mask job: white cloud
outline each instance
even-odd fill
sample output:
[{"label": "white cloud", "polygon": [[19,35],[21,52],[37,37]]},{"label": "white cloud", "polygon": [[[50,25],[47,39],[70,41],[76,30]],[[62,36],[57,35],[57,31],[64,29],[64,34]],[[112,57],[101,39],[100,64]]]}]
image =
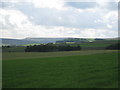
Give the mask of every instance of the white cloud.
[{"label": "white cloud", "polygon": [[58,20],[62,20],[62,17],[58,17]]},{"label": "white cloud", "polygon": [[3,1],[6,2],[17,3],[24,2],[31,3],[37,8],[54,8],[60,10],[65,10],[69,8],[65,7],[64,6],[64,1],[66,0],[9,0],[11,1],[8,0]]},{"label": "white cloud", "polygon": [[36,6],[34,7],[41,8],[55,8],[60,10],[64,10],[66,8],[62,6],[64,6],[63,0],[31,0],[31,2]]},{"label": "white cloud", "polygon": [[114,29],[118,30],[118,12],[116,11],[112,11],[108,13],[104,16],[102,18],[103,23],[105,23],[107,27],[111,29],[111,28]]},{"label": "white cloud", "polygon": [[112,25],[108,24],[107,25],[108,28],[112,28]]},{"label": "white cloud", "polygon": [[118,17],[118,12],[116,11],[112,11],[108,13],[104,16],[103,15],[103,20],[106,22],[110,22],[111,20],[115,22],[117,21]]},{"label": "white cloud", "polygon": [[[72,8],[70,6],[69,9],[67,9],[68,7],[65,7],[63,2],[56,0],[49,1],[47,0],[29,0],[29,3],[30,2],[37,8],[36,13],[34,13],[35,16],[30,16],[30,18],[29,17],[29,13],[28,16],[20,10],[16,9],[0,9],[0,26],[4,26],[0,29],[0,32],[3,32],[3,36],[2,37],[16,38],[35,37],[101,37],[99,38],[108,37],[115,37],[119,34],[115,31],[117,30],[110,30],[111,28],[115,29],[114,28],[117,22],[117,11],[109,11],[105,10],[105,11],[100,8],[96,8],[88,9],[85,10]],[[56,13],[50,14],[45,12],[45,13],[38,10],[40,8],[45,8],[43,9],[50,8],[58,11],[54,12]],[[43,17],[45,21],[46,18],[47,24],[50,23],[50,25],[46,25],[44,22],[43,24],[39,23],[37,24],[32,21],[36,19],[42,23]],[[13,0],[10,2],[16,3],[24,1],[24,0],[18,1],[20,0]],[[38,17],[36,17],[37,13],[38,15]],[[67,11],[62,11],[62,10],[66,10]],[[30,22],[29,18],[30,19],[32,20]],[[43,16],[41,14],[42,12]],[[58,22],[59,20],[60,22],[60,23]],[[104,25],[100,25],[103,24],[105,24]]]},{"label": "white cloud", "polygon": [[[25,25],[29,25],[32,23],[30,22],[29,21],[27,16],[26,16],[21,12],[17,10],[4,9],[0,9],[1,14],[0,12],[0,18],[3,18],[0,20],[0,24],[3,24],[0,26],[6,27],[9,25],[7,24],[11,25],[13,28],[13,26],[18,27],[22,27],[24,24],[25,22]],[[6,20],[7,18],[7,22]],[[8,23],[8,22],[9,22],[9,23]]]},{"label": "white cloud", "polygon": [[81,34],[83,37],[88,37],[91,38],[89,37],[93,38],[97,38],[95,37],[101,38],[114,37],[116,37],[118,33],[114,31],[105,29],[86,29],[82,31]]}]

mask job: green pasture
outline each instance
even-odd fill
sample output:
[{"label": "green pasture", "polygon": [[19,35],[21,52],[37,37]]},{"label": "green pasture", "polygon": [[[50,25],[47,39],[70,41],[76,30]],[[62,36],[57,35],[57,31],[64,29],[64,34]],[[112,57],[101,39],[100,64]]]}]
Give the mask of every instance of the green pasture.
[{"label": "green pasture", "polygon": [[3,60],[18,60],[25,59],[34,58],[49,57],[60,57],[63,56],[61,57],[65,56],[69,56],[84,55],[94,54],[101,53],[106,53],[113,52],[117,52],[117,50],[83,50],[85,51],[82,50],[80,51],[66,51],[52,52],[4,52],[2,56]]},{"label": "green pasture", "polygon": [[108,46],[113,44],[118,43],[118,40],[104,40],[100,41],[96,41],[92,43],[87,43],[89,42],[83,43],[81,43],[80,46],[81,46],[83,50],[103,50],[107,48],[105,47],[109,47]]},{"label": "green pasture", "polygon": [[93,51],[88,50],[90,51],[80,51],[60,52],[56,52],[36,53],[29,53],[17,52],[3,53],[3,62],[2,66],[3,70],[3,88],[117,88],[118,86],[118,55],[117,51],[113,50],[97,50]]},{"label": "green pasture", "polygon": [[2,52],[24,52],[26,47],[24,46],[10,46],[10,48],[2,48]]}]

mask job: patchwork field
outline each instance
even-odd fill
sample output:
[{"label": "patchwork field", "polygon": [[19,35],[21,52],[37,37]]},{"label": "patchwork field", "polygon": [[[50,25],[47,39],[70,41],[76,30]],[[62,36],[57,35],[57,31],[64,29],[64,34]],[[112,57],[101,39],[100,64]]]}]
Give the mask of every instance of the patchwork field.
[{"label": "patchwork field", "polygon": [[34,52],[29,53],[21,52],[17,52],[3,53],[3,88],[117,88],[118,86],[118,52],[114,50],[96,50],[92,51],[88,50],[90,51],[77,51],[63,52],[59,52],[33,53]]}]

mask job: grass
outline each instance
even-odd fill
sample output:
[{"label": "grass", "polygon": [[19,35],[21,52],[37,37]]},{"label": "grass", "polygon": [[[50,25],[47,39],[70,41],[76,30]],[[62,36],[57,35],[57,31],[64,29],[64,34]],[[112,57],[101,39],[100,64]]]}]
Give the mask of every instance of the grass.
[{"label": "grass", "polygon": [[[29,58],[28,58],[27,54],[29,55],[31,54],[26,53],[26,55],[21,53],[21,57],[24,59],[18,58],[16,58],[18,54],[19,53],[8,53],[12,55],[13,54],[15,58],[13,59],[14,58],[9,59],[6,57],[3,58],[7,60],[3,60],[3,88],[117,88],[118,86],[118,66],[117,64],[118,54],[112,51],[106,51],[108,52],[103,51],[100,53],[94,53],[98,51],[95,51],[90,53],[90,51],[87,52],[87,51],[82,55],[77,55],[81,53],[78,51],[71,51],[73,52],[59,52],[47,53],[47,55],[49,54],[53,56],[51,57],[42,57],[41,53],[32,53],[33,55],[33,59],[30,55]],[[41,56],[35,58],[34,54],[40,55],[41,55]],[[68,53],[70,54],[74,54],[73,56],[69,56]],[[63,55],[61,56],[59,56],[60,53]],[[79,53],[76,55],[75,57],[75,52],[76,53]],[[8,54],[4,53],[4,56]],[[27,57],[27,58],[23,58],[25,57]],[[20,52],[19,55],[20,57]]]},{"label": "grass", "polygon": [[102,50],[109,46],[109,45],[113,44],[118,43],[118,40],[104,40],[100,41],[96,41],[92,43],[81,43],[80,46],[81,46],[83,50],[97,50],[95,49],[99,50]]},{"label": "grass", "polygon": [[5,52],[24,52],[26,47],[22,46],[12,46],[9,48],[3,48],[2,51]]},{"label": "grass", "polygon": [[67,51],[53,52],[4,52],[2,56],[3,58],[3,60],[10,60],[25,59],[34,58],[49,57],[56,57],[69,56],[82,55],[86,55],[100,53],[116,52],[118,51],[115,50],[87,50],[81,51],[83,50],[79,51]]}]

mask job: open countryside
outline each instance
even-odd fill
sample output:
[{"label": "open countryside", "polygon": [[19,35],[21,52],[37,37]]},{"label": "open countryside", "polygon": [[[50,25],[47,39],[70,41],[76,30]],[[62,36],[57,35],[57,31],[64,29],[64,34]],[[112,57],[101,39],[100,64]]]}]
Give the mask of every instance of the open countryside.
[{"label": "open countryside", "polygon": [[[28,58],[27,54],[21,54],[21,56],[22,58],[19,57],[20,55],[12,53],[10,54],[12,58],[7,59],[3,60],[3,82],[3,89],[4,87],[9,88],[117,88],[118,86],[118,55],[117,51],[102,51],[101,53],[97,53],[93,52],[91,53],[86,51],[86,54],[82,55],[78,55],[66,56],[64,55],[69,53],[65,52],[64,52],[62,56],[55,56],[61,53],[55,53],[57,54],[51,53],[53,54],[49,53],[46,56],[42,57],[41,55],[41,58],[37,52],[35,56],[35,53],[28,54],[30,57]],[[75,52],[71,52],[71,54],[74,53],[80,53],[73,51]],[[49,54],[53,56],[48,57]],[[3,59],[5,57],[7,56],[3,56]],[[34,58],[31,57],[30,55],[34,56],[32,57]]]},{"label": "open countryside", "polygon": [[38,88],[42,89],[43,88],[74,88],[81,88],[79,89],[86,88],[91,89],[95,88],[108,89],[119,89],[119,73],[120,67],[118,66],[120,51],[120,46],[119,25],[120,18],[118,16],[120,9],[120,2],[117,0],[89,0],[89,2],[85,0],[25,0],[0,0],[0,35],[0,51],[1,49],[0,55],[2,56],[1,69],[0,88],[5,89],[12,88],[10,89],[23,88],[21,89],[33,88],[37,89]]},{"label": "open countryside", "polygon": [[[118,56],[119,50],[113,49],[106,49],[106,45],[107,47],[109,46],[117,43],[117,40],[107,42],[106,44],[104,40],[102,41],[96,41],[91,43],[91,42],[78,43],[70,44],[72,43],[67,44],[63,43],[61,44],[60,42],[60,45],[69,45],[73,46],[77,45],[81,46],[81,50],[73,51],[50,51],[34,52],[36,51],[25,52],[26,47],[28,46],[4,46],[3,49],[3,82],[3,88],[118,88],[118,68],[119,70],[118,63]],[[40,45],[36,45],[34,46],[38,46]],[[51,44],[52,43],[48,44],[51,45]],[[57,45],[59,45],[58,42]]]}]

